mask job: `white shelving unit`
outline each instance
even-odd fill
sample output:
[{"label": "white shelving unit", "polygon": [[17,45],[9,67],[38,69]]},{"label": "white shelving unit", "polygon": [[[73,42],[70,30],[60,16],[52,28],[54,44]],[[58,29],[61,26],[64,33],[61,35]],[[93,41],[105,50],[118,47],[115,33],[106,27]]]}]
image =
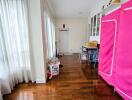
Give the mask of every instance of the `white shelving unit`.
[{"label": "white shelving unit", "polygon": [[99,43],[99,36],[100,32],[99,29],[100,31],[100,26],[101,18],[102,14],[100,13],[97,14],[91,18],[91,32],[90,41],[98,41]]}]

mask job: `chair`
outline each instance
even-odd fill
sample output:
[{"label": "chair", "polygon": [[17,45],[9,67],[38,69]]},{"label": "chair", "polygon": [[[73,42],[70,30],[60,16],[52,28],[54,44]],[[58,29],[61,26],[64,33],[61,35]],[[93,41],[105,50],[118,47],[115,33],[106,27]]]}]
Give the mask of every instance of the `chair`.
[{"label": "chair", "polygon": [[93,59],[92,59],[94,63],[94,67],[95,69],[97,62],[98,64],[98,48],[95,52],[94,50],[93,57]]},{"label": "chair", "polygon": [[98,49],[94,49],[96,50],[89,50],[88,53],[88,61],[91,63],[89,64],[94,63],[94,67],[95,69],[97,62],[98,64]]},{"label": "chair", "polygon": [[88,57],[87,50],[88,49],[82,46],[80,56],[80,60],[81,58],[80,62],[83,63],[83,61],[87,61]]}]

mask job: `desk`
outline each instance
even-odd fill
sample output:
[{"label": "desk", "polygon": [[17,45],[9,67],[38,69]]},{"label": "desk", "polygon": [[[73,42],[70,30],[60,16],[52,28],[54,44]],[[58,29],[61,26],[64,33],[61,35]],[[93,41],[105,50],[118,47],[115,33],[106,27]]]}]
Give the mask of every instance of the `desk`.
[{"label": "desk", "polygon": [[82,46],[82,48],[84,48],[88,50],[97,50],[99,48],[95,47],[87,46]]},{"label": "desk", "polygon": [[87,54],[87,59],[91,62],[98,62],[98,48],[96,47],[86,46],[82,46],[82,52],[88,53]]}]

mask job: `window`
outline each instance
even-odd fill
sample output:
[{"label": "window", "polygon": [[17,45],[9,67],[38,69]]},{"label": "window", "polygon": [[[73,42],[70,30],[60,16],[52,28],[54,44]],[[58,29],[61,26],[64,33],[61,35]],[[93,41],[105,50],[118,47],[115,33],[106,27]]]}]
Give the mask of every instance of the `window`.
[{"label": "window", "polygon": [[47,57],[50,58],[55,57],[56,50],[55,43],[55,27],[52,17],[50,17],[50,15],[46,10],[44,14],[46,15],[44,15],[45,23],[45,30],[46,36],[47,50]]},{"label": "window", "polygon": [[[26,2],[23,0],[0,0],[0,79],[4,80],[3,81],[2,84],[3,89],[8,90],[5,92],[10,92],[14,85],[14,83],[17,83],[25,81],[28,82],[30,79],[31,81],[30,70],[30,59],[29,54],[30,56],[29,49],[29,45],[28,32],[28,28],[26,6]],[[1,90],[3,91],[5,90]]]}]

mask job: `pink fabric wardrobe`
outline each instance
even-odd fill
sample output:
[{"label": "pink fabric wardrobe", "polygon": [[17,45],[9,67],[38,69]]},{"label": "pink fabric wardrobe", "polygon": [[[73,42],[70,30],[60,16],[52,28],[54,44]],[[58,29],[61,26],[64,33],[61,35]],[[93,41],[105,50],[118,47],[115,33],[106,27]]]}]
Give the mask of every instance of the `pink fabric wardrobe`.
[{"label": "pink fabric wardrobe", "polygon": [[100,49],[99,58],[99,73],[102,78],[110,85],[114,86],[115,90],[116,91],[126,100],[132,100],[132,0],[129,0],[129,1],[121,6],[122,7],[113,12],[103,17],[102,16],[101,33]]},{"label": "pink fabric wardrobe", "polygon": [[116,39],[118,34],[119,24],[118,25],[119,21],[120,9],[116,10],[115,12],[113,12],[110,14],[103,17],[102,16],[101,32],[100,46],[99,65],[99,73],[108,84],[113,85],[114,85],[114,81],[115,67],[114,63],[115,59],[116,42]]}]

